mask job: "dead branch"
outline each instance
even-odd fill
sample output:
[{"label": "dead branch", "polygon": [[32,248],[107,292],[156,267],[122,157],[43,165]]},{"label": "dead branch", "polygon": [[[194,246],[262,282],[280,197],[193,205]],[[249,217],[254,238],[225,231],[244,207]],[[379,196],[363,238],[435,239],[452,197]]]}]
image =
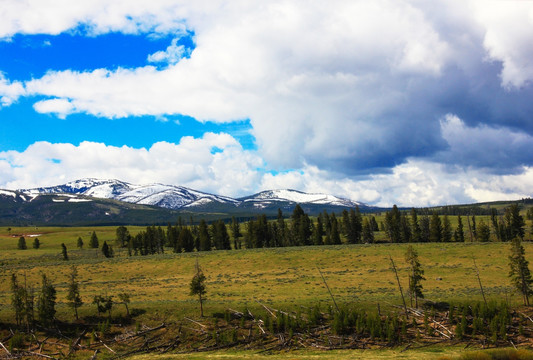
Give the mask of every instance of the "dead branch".
[{"label": "dead branch", "polygon": [[199,323],[199,322],[189,318],[185,317],[184,318],[184,319],[194,323],[204,328],[204,329],[208,327],[207,326],[203,324]]},{"label": "dead branch", "polygon": [[6,348],[2,342],[0,342],[0,346],[5,350],[8,355],[12,355],[11,354],[7,348]]},{"label": "dead branch", "polygon": [[90,360],[95,360],[99,351],[99,349],[96,349],[93,355]]}]

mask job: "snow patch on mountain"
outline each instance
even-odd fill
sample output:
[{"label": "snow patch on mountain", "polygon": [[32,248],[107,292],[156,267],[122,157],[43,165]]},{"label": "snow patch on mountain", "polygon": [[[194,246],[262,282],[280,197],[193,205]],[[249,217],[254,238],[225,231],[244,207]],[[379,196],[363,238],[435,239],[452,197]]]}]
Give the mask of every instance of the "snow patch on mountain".
[{"label": "snow patch on mountain", "polygon": [[10,196],[14,198],[18,197],[17,196],[16,192],[8,190],[0,190],[0,195]]},{"label": "snow patch on mountain", "polygon": [[197,203],[202,199],[207,199],[212,202],[226,203],[236,205],[240,204],[237,200],[227,197],[205,193],[179,186],[158,184],[137,185],[117,180],[110,180],[92,179],[88,178],[74,181],[61,185],[50,187],[19,190],[22,192],[29,195],[35,196],[39,194],[73,194],[99,198],[110,199],[137,204],[157,206],[172,209],[177,209]]},{"label": "snow patch on mountain", "polygon": [[275,205],[283,206],[283,202],[291,204],[307,204],[331,206],[352,207],[359,205],[366,206],[355,201],[331,195],[318,193],[306,193],[295,190],[274,190],[264,191],[254,195],[238,199],[206,193],[180,186],[159,184],[151,184],[137,185],[118,180],[110,179],[103,180],[99,179],[88,178],[74,181],[61,185],[14,191],[2,191],[10,196],[25,195],[31,201],[40,195],[59,195],[69,198],[68,202],[75,202],[90,201],[86,197],[110,199],[136,204],[156,206],[171,209],[190,208],[220,204],[224,204],[235,207],[251,205],[255,208],[260,209]]},{"label": "snow patch on mountain", "polygon": [[317,193],[306,193],[295,190],[286,189],[288,190],[281,189],[279,190],[272,190],[264,191],[246,198],[241,199],[245,202],[261,203],[266,202],[288,202],[304,204],[333,205],[348,207],[353,207],[357,205],[362,205],[361,203],[347,199],[338,197],[332,195]]}]

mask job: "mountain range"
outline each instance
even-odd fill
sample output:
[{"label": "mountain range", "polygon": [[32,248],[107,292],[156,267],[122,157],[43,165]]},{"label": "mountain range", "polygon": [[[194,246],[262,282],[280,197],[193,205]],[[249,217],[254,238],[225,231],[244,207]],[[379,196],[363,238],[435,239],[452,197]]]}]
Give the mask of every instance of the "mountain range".
[{"label": "mountain range", "polygon": [[372,207],[359,202],[327,194],[313,194],[292,190],[270,190],[237,199],[203,192],[180,186],[159,184],[138,185],[118,180],[107,180],[89,178],[77,180],[56,186],[14,190],[0,190],[0,225],[14,222],[48,224],[60,224],[147,223],[175,221],[178,216],[197,216],[201,213],[203,217],[222,218],[230,216],[248,217],[258,213],[275,214],[278,208],[287,214],[298,204],[308,213],[315,214],[324,210],[331,211],[339,211],[357,206],[363,211],[371,211]]}]

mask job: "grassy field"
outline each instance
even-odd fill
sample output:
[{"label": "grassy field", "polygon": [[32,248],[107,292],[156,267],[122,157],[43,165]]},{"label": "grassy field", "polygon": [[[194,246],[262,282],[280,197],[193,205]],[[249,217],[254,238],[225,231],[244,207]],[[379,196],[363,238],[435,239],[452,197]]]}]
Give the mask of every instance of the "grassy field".
[{"label": "grassy field", "polygon": [[[195,299],[189,296],[188,284],[194,273],[194,266],[197,258],[207,277],[208,292],[207,311],[219,311],[229,307],[257,306],[255,300],[277,307],[291,308],[321,303],[325,308],[332,302],[316,267],[321,269],[337,301],[341,303],[386,306],[400,303],[396,282],[390,267],[389,254],[394,259],[399,269],[403,286],[407,287],[407,270],[404,258],[407,244],[350,245],[221,251],[181,254],[170,253],[141,257],[128,257],[125,252],[118,252],[116,258],[106,259],[95,249],[77,250],[75,246],[77,237],[81,235],[87,245],[91,232],[95,230],[102,244],[104,240],[112,242],[115,235],[115,227],[98,228],[14,228],[9,232],[0,230],[0,259],[2,266],[0,292],[1,316],[10,316],[10,299],[9,278],[13,272],[26,278],[27,283],[39,287],[41,273],[46,273],[58,289],[58,318],[71,318],[69,310],[65,305],[66,287],[71,266],[75,264],[78,269],[82,296],[85,303],[81,310],[86,314],[95,313],[92,297],[97,294],[117,295],[122,292],[131,292],[133,306],[145,309],[152,317],[156,313],[172,318],[196,309]],[[507,276],[509,245],[502,243],[414,244],[418,251],[426,279],[423,283],[425,297],[434,301],[454,301],[482,299],[471,256],[475,256],[485,291],[490,298],[507,299],[512,302],[519,302],[519,297],[514,295]],[[19,235],[26,235],[29,250],[15,250]],[[60,252],[60,243],[66,243],[71,261],[63,261]],[[41,249],[32,249],[30,235],[38,235],[43,245]],[[533,244],[525,243],[526,253],[532,261]],[[130,232],[135,233],[143,228],[129,227]]]}]

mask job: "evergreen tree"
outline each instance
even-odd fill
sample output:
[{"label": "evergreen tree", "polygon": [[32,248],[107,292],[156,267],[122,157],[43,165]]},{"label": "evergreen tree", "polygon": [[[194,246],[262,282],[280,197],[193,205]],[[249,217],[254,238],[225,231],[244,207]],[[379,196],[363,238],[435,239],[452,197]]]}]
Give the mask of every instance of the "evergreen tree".
[{"label": "evergreen tree", "polygon": [[477,232],[476,219],[474,214],[472,217],[472,234],[475,240],[477,241]]},{"label": "evergreen tree", "polygon": [[182,248],[185,252],[192,252],[194,249],[194,238],[191,231],[187,227],[183,227],[180,232],[178,239],[178,247]]},{"label": "evergreen tree", "polygon": [[206,278],[198,264],[198,260],[196,263],[196,272],[191,281],[190,286],[190,295],[193,296],[197,295],[199,300],[201,312],[201,317],[203,317],[203,302],[205,299],[204,297],[206,293],[206,287],[205,282]]},{"label": "evergreen tree", "polygon": [[78,237],[77,242],[77,247],[80,249],[82,249],[84,244],[82,238],[80,237]]},{"label": "evergreen tree", "polygon": [[201,251],[210,251],[212,247],[211,237],[209,233],[208,228],[206,221],[203,219],[199,222],[198,231],[199,246],[198,250]]},{"label": "evergreen tree", "polygon": [[418,307],[418,298],[424,298],[422,291],[423,288],[421,284],[421,281],[426,279],[423,276],[424,272],[418,259],[418,254],[414,248],[409,244],[405,257],[409,267],[409,292],[411,299],[411,307],[412,305],[413,296],[415,300],[415,307]]},{"label": "evergreen tree", "polygon": [[240,225],[238,221],[236,220],[235,216],[232,216],[231,231],[235,249],[239,249],[241,248],[241,244],[240,237],[242,237],[242,235],[240,229]]},{"label": "evergreen tree", "polygon": [[389,238],[392,243],[396,243],[401,242],[401,215],[396,205],[394,205],[391,211],[386,213],[385,218],[385,230]]},{"label": "evergreen tree", "polygon": [[44,327],[49,327],[53,322],[56,312],[55,308],[56,300],[56,291],[54,287],[48,279],[45,274],[42,274],[42,280],[41,291],[38,298],[38,318],[41,323]]},{"label": "evergreen tree", "polygon": [[22,323],[25,311],[24,296],[25,298],[25,289],[19,285],[18,280],[15,274],[16,273],[12,273],[11,278],[11,286],[12,296],[11,301],[15,315],[15,319],[17,326],[20,326]]},{"label": "evergreen tree", "polygon": [[32,245],[34,249],[39,249],[40,247],[40,241],[38,237],[36,237],[33,242],[33,245]]},{"label": "evergreen tree", "polygon": [[113,257],[113,255],[112,248],[108,245],[106,241],[104,241],[103,245],[101,250],[104,256],[107,258]]},{"label": "evergreen tree", "polygon": [[116,246],[122,247],[126,247],[128,242],[129,242],[130,236],[128,229],[124,226],[118,226],[116,230],[116,235],[115,242]]},{"label": "evergreen tree", "polygon": [[522,293],[524,305],[529,306],[529,296],[533,293],[532,286],[531,288],[533,282],[529,268],[529,263],[525,257],[525,251],[522,245],[519,237],[515,237],[511,243],[511,254],[509,257],[509,263],[510,269],[509,276],[513,284],[520,293]]},{"label": "evergreen tree", "polygon": [[332,228],[331,233],[331,241],[334,245],[338,245],[341,244],[341,240],[340,235],[338,228],[338,222],[336,218],[334,213],[332,213],[331,218],[331,224]]},{"label": "evergreen tree", "polygon": [[518,204],[514,203],[506,211],[507,218],[509,219],[507,224],[508,228],[508,234],[510,239],[517,237],[523,240],[525,232],[524,229],[525,223],[523,218],[520,214],[520,210],[519,209]]},{"label": "evergreen tree", "polygon": [[420,220],[421,236],[421,242],[429,242],[430,240],[430,221],[429,216],[425,215],[423,216],[422,216]]},{"label": "evergreen tree", "polygon": [[375,216],[371,216],[371,223],[373,231],[375,232],[379,231],[379,227],[377,222]]},{"label": "evergreen tree", "polygon": [[353,230],[352,230],[355,234],[355,242],[357,243],[361,243],[362,231],[362,216],[358,205],[356,205],[355,210],[353,209],[350,210],[350,221],[352,225]]},{"label": "evergreen tree", "polygon": [[411,228],[410,223],[406,215],[403,213],[400,218],[400,241],[403,242],[411,242],[412,240]]},{"label": "evergreen tree", "polygon": [[27,248],[26,242],[24,237],[22,236],[21,236],[18,241],[17,249],[18,248],[20,250],[26,250]]},{"label": "evergreen tree", "polygon": [[433,242],[441,242],[442,240],[442,224],[439,215],[434,211],[431,218],[430,225],[430,241]]},{"label": "evergreen tree", "polygon": [[299,204],[297,204],[294,209],[291,218],[291,230],[293,241],[293,245],[310,245],[311,227],[311,222],[307,214],[303,210]]},{"label": "evergreen tree", "polygon": [[352,230],[353,229],[350,222],[350,219],[348,211],[345,208],[342,213],[342,232],[347,239],[349,244],[350,243],[355,243],[355,241],[352,242],[351,236]]},{"label": "evergreen tree", "polygon": [[497,211],[495,208],[491,208],[491,222],[493,229],[494,234],[495,234],[498,241],[501,241],[499,230],[498,222],[497,217]]},{"label": "evergreen tree", "polygon": [[483,242],[488,242],[490,239],[490,228],[482,219],[479,224],[477,229],[478,241]]},{"label": "evergreen tree", "polygon": [[444,215],[443,219],[442,236],[442,241],[447,242],[451,242],[452,240],[452,231],[451,224],[449,220],[447,215]]},{"label": "evergreen tree", "polygon": [[[321,226],[320,219],[319,217],[317,220],[317,225],[312,224],[312,234],[313,244],[316,245],[323,245],[322,232],[320,228]],[[320,227],[319,226],[320,223]]]},{"label": "evergreen tree", "polygon": [[374,241],[374,233],[371,221],[368,220],[368,217],[365,216],[363,219],[362,230],[362,238],[364,243],[373,243]]},{"label": "evergreen tree", "polygon": [[464,230],[461,216],[459,214],[457,218],[458,222],[457,229],[456,228],[457,237],[457,241],[462,242],[466,241],[465,240],[464,234]]},{"label": "evergreen tree", "polygon": [[220,250],[231,250],[230,238],[225,224],[221,219],[212,224],[212,229],[213,241],[216,248]]},{"label": "evergreen tree", "polygon": [[75,317],[78,321],[78,308],[83,304],[82,300],[80,296],[79,287],[79,283],[77,279],[78,274],[76,266],[72,266],[71,271],[69,278],[67,297],[68,302],[68,306],[74,309]]},{"label": "evergreen tree", "polygon": [[63,260],[68,261],[68,257],[66,245],[63,243],[61,244],[62,250],[62,252]]},{"label": "evergreen tree", "polygon": [[89,245],[91,249],[92,248],[95,249],[99,248],[99,243],[98,238],[94,230],[91,236]]},{"label": "evergreen tree", "polygon": [[418,222],[418,217],[417,212],[415,208],[411,208],[411,226],[412,242],[420,242],[421,240],[421,229]]}]

